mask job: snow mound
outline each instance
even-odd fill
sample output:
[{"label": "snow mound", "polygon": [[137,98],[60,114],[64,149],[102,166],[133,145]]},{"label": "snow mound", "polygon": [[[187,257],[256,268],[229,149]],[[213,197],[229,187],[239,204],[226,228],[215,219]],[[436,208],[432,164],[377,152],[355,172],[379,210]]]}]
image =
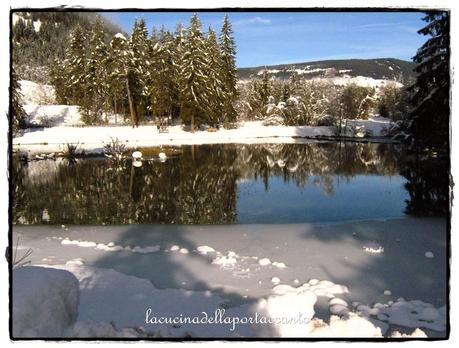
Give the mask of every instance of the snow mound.
[{"label": "snow mound", "polygon": [[70,126],[74,126],[85,125],[81,120],[81,116],[78,110],[78,106],[60,105],[40,105],[30,104],[28,105],[24,105],[24,109],[28,117],[28,122],[33,125],[47,127]]},{"label": "snow mound", "polygon": [[55,104],[55,95],[54,88],[50,85],[46,85],[40,84],[30,81],[24,80],[20,80],[19,83],[20,87],[20,91],[23,97],[22,100],[23,104]]},{"label": "snow mound", "polygon": [[394,333],[390,336],[393,338],[405,338],[409,337],[416,338],[427,338],[427,336],[424,331],[420,330],[422,329],[416,328],[411,334],[407,334],[401,333],[398,331],[392,332]]},{"label": "snow mound", "polygon": [[258,262],[261,266],[265,266],[271,264],[271,260],[268,258],[263,258],[258,261]]},{"label": "snow mound", "polygon": [[430,259],[434,258],[434,254],[430,251],[428,251],[425,253],[425,257],[427,258],[431,258]]},{"label": "snow mound", "polygon": [[286,268],[286,267],[285,263],[281,262],[273,262],[272,265],[279,268]]},{"label": "snow mound", "polygon": [[377,115],[369,116],[368,120],[345,120],[343,126],[345,126],[342,131],[344,136],[360,138],[373,136],[378,137],[387,135],[388,130],[393,124],[391,120]]},{"label": "snow mound", "polygon": [[294,291],[289,291],[281,295],[276,295],[271,296],[266,299],[261,299],[258,303],[256,308],[258,313],[260,313],[272,319],[275,330],[277,336],[286,337],[293,337],[304,336],[307,332],[309,327],[309,323],[315,313],[314,306],[317,300],[317,296],[311,291],[300,292]]},{"label": "snow mound", "polygon": [[217,253],[217,257],[212,261],[212,265],[213,264],[219,265],[222,268],[228,268],[232,269],[237,263],[237,260],[238,256],[235,252],[231,251],[229,251],[226,256],[220,253]]},{"label": "snow mound", "polygon": [[[348,293],[347,287],[324,280],[320,281],[316,279],[313,279],[299,287],[295,287],[285,284],[276,285],[272,290],[272,295],[266,299],[262,299],[257,303],[256,310],[260,313],[271,318],[273,326],[268,329],[274,330],[276,336],[285,337],[306,337],[310,336],[343,337],[355,336],[357,332],[365,337],[382,336],[381,330],[373,325],[368,318],[362,318],[352,313],[347,309],[347,302],[334,296],[336,294]],[[329,325],[325,323],[321,320],[313,317],[315,313],[314,306],[320,296],[332,298],[329,302],[331,312],[339,315],[354,315],[347,320],[333,315]],[[349,330],[361,330],[359,331],[347,331]]]},{"label": "snow mound", "polygon": [[364,246],[363,248],[365,252],[372,253],[377,253],[375,254],[382,253],[384,252],[384,248],[381,246],[377,247],[379,248],[368,247]]},{"label": "snow mound", "polygon": [[209,246],[205,245],[201,246],[198,246],[197,249],[198,253],[205,255],[208,253],[216,252],[215,251],[215,249]]},{"label": "snow mound", "polygon": [[79,295],[79,286],[77,278],[71,273],[67,271],[49,268],[30,266],[26,266],[14,269],[12,282],[13,288],[13,323],[12,328],[14,338],[37,337],[59,337],[63,335],[65,330],[76,321],[78,315]]},{"label": "snow mound", "polygon": [[310,324],[311,328],[307,336],[312,337],[338,337],[342,338],[349,337],[382,337],[383,333],[380,327],[375,326],[374,324],[367,319],[351,313],[348,319],[345,319],[335,315],[332,315],[328,324],[319,319],[312,320]]}]

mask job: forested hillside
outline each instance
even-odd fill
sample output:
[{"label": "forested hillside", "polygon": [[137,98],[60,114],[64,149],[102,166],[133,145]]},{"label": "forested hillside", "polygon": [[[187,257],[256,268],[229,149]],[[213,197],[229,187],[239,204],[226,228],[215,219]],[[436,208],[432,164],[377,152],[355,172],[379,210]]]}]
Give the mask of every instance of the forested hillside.
[{"label": "forested hillside", "polygon": [[324,77],[334,77],[348,75],[352,77],[361,76],[370,77],[376,79],[382,79],[403,81],[414,78],[414,62],[391,58],[382,58],[380,59],[352,59],[316,61],[299,63],[245,68],[241,68],[237,71],[240,79],[262,78],[261,77],[266,67],[268,74],[277,78],[284,79],[289,79],[293,71],[305,78]]},{"label": "forested hillside", "polygon": [[[31,80],[36,82],[45,83],[50,83],[49,71],[52,66],[55,59],[63,59],[70,37],[71,31],[78,25],[85,31],[89,31],[96,18],[97,13],[85,12],[12,12],[13,56],[13,61],[19,79]],[[104,29],[107,40],[115,34],[122,31],[119,27],[104,18]]]}]

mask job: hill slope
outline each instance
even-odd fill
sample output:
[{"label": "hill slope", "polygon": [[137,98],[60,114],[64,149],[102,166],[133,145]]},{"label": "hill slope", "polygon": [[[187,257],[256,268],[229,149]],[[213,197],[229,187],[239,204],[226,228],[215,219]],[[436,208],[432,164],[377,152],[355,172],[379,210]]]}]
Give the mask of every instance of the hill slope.
[{"label": "hill slope", "polygon": [[[13,55],[13,62],[19,79],[30,80],[41,83],[49,83],[48,70],[53,63],[55,58],[63,59],[70,35],[70,33],[78,23],[85,30],[90,30],[92,24],[95,20],[97,13],[87,12],[66,12],[62,11],[50,12],[23,12],[13,11],[12,15]],[[103,17],[105,30],[108,37],[123,31],[118,27],[104,18]]]},{"label": "hill slope", "polygon": [[[396,80],[404,80],[414,78],[413,70],[414,66],[413,62],[390,58],[383,58],[379,59],[356,59],[316,61],[299,63],[265,66],[268,70],[269,75],[282,79],[286,79],[290,77],[292,71],[296,71],[300,75],[307,78],[322,77],[326,76],[331,77],[348,75],[352,77],[363,76],[375,79]],[[263,65],[258,67],[242,68],[238,69],[238,74],[240,79],[245,79],[260,78],[265,68]]]}]

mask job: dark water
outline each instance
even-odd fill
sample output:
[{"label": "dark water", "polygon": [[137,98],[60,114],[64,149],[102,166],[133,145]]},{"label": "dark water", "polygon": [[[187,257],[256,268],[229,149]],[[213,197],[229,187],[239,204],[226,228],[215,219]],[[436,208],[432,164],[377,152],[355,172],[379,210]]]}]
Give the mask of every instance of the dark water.
[{"label": "dark water", "polygon": [[406,178],[413,175],[403,163],[403,150],[399,145],[387,144],[327,143],[312,144],[216,145],[184,146],[176,149],[175,154],[164,162],[144,160],[141,167],[133,167],[131,159],[116,162],[105,158],[80,159],[75,165],[65,160],[55,161],[50,160],[25,163],[15,160],[13,164],[13,222],[17,224],[111,224],[156,223],[199,224],[323,222],[361,219],[402,217],[409,208],[413,193]]}]

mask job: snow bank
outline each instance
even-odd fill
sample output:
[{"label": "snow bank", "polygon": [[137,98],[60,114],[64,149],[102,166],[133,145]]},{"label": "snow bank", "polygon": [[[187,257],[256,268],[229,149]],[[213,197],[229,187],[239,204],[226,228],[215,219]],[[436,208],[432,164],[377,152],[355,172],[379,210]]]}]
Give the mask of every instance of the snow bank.
[{"label": "snow bank", "polygon": [[335,315],[331,316],[329,323],[325,323],[323,320],[317,319],[312,320],[310,324],[311,328],[310,332],[308,333],[308,337],[314,337],[355,338],[360,337],[360,338],[383,337],[384,333],[380,327],[375,326],[372,322],[365,318],[363,318],[351,313],[348,318],[343,318]]},{"label": "snow bank", "polygon": [[78,315],[79,293],[78,281],[74,275],[68,271],[41,267],[24,266],[13,270],[13,278],[12,282],[13,288],[13,323],[12,328],[14,338],[35,337],[59,337],[63,335],[65,330],[76,321]]},{"label": "snow bank", "polygon": [[39,84],[31,81],[25,80],[20,80],[19,83],[20,87],[20,91],[22,95],[22,101],[24,105],[33,104],[55,104],[55,99],[54,88],[50,85]]},{"label": "snow bank", "polygon": [[[150,336],[171,337],[180,337],[191,335],[196,337],[225,336],[233,334],[226,325],[198,325],[191,323],[176,325],[169,323],[152,322],[154,318],[193,317],[200,317],[204,311],[211,316],[225,300],[218,295],[209,291],[192,291],[180,289],[156,289],[149,280],[123,274],[114,270],[86,266],[72,263],[72,264],[52,266],[72,272],[78,279],[80,286],[80,301],[78,322],[65,333],[68,337],[128,337],[137,336],[146,331]],[[150,315],[147,323],[147,312],[148,308]]]},{"label": "snow bank", "polygon": [[[34,131],[26,132],[20,136],[13,139],[13,145],[17,148],[27,150],[34,150],[44,152],[58,152],[68,143],[79,144],[79,149],[89,152],[102,152],[105,145],[111,143],[112,139],[116,139],[130,148],[160,145],[180,145],[230,143],[288,143],[303,142],[307,139],[335,138],[335,128],[327,126],[316,127],[304,126],[264,126],[261,121],[244,122],[238,129],[221,129],[217,132],[197,131],[193,133],[184,131],[181,126],[169,127],[169,133],[159,133],[156,126],[142,126],[138,128],[127,126],[68,127],[60,126]],[[390,120],[379,117],[373,117],[368,120],[351,120],[347,123],[349,127],[360,127],[361,135],[354,132],[345,135],[359,137],[370,135],[376,137],[383,136],[386,129],[390,124]],[[76,122],[76,112],[72,107],[60,108],[56,107],[51,118],[57,123]],[[38,107],[32,112],[39,113],[42,109]]]},{"label": "snow bank", "polygon": [[73,126],[79,126],[84,125],[80,118],[80,114],[78,110],[78,106],[60,105],[41,105],[30,104],[24,105],[24,109],[28,117],[28,122],[33,125],[38,126],[50,127]]},{"label": "snow bank", "polygon": [[360,138],[369,137],[379,137],[387,135],[389,129],[392,125],[392,120],[382,117],[378,115],[375,115],[368,118],[368,120],[343,120],[343,126],[342,135],[348,137]]},{"label": "snow bank", "polygon": [[[310,281],[298,287],[293,287],[286,284],[280,284],[275,286],[272,290],[272,295],[266,299],[261,299],[256,306],[256,311],[265,315],[275,320],[274,325],[274,331],[276,336],[285,337],[306,337],[314,334],[317,328],[316,321],[312,320],[315,313],[314,306],[316,304],[318,297],[326,297],[334,299],[337,294],[349,293],[348,287],[324,280],[311,279]],[[370,335],[365,331],[364,336],[373,336],[373,329]],[[266,334],[266,327],[260,332]],[[333,330],[327,333],[333,337]],[[279,282],[277,277],[275,284]],[[271,326],[268,330],[273,330]]]},{"label": "snow bank", "polygon": [[[315,313],[314,306],[317,300],[317,296],[311,291],[299,292],[301,291],[292,291],[280,296],[275,295],[268,298],[260,300],[256,308],[258,312],[276,320],[274,330],[276,336],[285,337],[303,337],[308,331],[309,324]],[[268,329],[273,330],[270,326]],[[263,332],[263,329],[259,334]]]}]

